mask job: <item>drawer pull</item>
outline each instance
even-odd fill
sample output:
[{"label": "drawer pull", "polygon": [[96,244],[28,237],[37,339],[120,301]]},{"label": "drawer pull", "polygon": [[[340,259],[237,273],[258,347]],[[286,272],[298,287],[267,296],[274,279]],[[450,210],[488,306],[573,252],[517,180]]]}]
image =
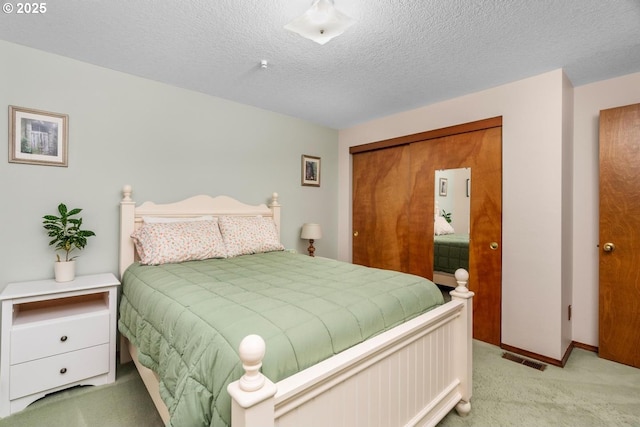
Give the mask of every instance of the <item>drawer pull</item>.
[{"label": "drawer pull", "polygon": [[66,342],[68,338],[66,335],[63,335],[60,339],[61,342]]},{"label": "drawer pull", "polygon": [[65,374],[67,372],[67,368],[63,368],[59,370],[60,374]]}]

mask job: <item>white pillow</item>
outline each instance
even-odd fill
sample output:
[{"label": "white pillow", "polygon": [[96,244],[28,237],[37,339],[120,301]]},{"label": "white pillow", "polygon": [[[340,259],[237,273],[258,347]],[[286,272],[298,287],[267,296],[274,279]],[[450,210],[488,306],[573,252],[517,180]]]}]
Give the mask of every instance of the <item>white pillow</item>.
[{"label": "white pillow", "polygon": [[199,221],[156,223],[145,223],[131,235],[140,259],[140,264],[155,265],[213,258],[227,258],[226,249],[216,220],[212,221]]},{"label": "white pillow", "polygon": [[280,242],[274,221],[270,218],[266,218],[261,216],[251,217],[239,217],[221,216],[219,219],[220,230],[226,247],[227,256],[232,257],[240,255],[284,250],[284,246]]},{"label": "white pillow", "polygon": [[455,232],[452,226],[448,223],[444,217],[440,216],[439,216],[435,218],[434,227],[434,233],[435,235],[439,235],[454,234]]},{"label": "white pillow", "polygon": [[144,223],[165,223],[182,222],[205,221],[213,221],[216,219],[212,216],[188,217],[163,217],[143,216],[142,219]]}]

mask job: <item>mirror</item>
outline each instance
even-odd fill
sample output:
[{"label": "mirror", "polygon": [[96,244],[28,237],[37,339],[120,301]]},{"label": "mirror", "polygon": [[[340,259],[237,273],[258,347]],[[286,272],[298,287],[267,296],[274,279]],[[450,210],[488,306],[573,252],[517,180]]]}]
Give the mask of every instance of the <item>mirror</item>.
[{"label": "mirror", "polygon": [[458,168],[454,169],[436,170],[435,175],[435,186],[434,195],[435,199],[434,220],[434,275],[433,280],[436,284],[457,287],[454,276],[455,270],[459,268],[469,269],[470,202],[471,182],[471,168]]}]

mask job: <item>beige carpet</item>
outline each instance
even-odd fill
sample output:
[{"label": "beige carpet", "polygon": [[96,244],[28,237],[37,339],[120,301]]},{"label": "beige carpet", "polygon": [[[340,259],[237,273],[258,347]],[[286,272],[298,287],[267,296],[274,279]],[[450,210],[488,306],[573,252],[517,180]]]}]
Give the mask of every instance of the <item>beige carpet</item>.
[{"label": "beige carpet", "polygon": [[164,426],[133,364],[133,363],[117,366],[117,377],[115,383],[101,386],[93,386],[77,387],[59,392],[38,400],[22,411],[0,420],[0,427],[139,427],[159,427]]},{"label": "beige carpet", "polygon": [[574,349],[565,367],[547,366],[543,372],[502,358],[503,349],[481,342],[474,342],[474,392],[472,400],[472,411],[468,417],[462,418],[451,412],[438,426],[585,426],[640,426],[640,370],[599,358],[595,353],[579,349]]}]

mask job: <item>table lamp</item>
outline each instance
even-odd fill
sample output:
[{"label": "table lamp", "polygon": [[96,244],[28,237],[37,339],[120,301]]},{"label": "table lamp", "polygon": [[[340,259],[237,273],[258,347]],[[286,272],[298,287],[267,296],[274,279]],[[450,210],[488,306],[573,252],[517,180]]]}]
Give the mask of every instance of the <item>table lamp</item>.
[{"label": "table lamp", "polygon": [[302,227],[301,235],[301,239],[308,239],[310,244],[308,248],[309,256],[313,257],[314,255],[315,249],[313,245],[314,240],[322,238],[322,233],[320,225],[315,223],[305,223]]}]

